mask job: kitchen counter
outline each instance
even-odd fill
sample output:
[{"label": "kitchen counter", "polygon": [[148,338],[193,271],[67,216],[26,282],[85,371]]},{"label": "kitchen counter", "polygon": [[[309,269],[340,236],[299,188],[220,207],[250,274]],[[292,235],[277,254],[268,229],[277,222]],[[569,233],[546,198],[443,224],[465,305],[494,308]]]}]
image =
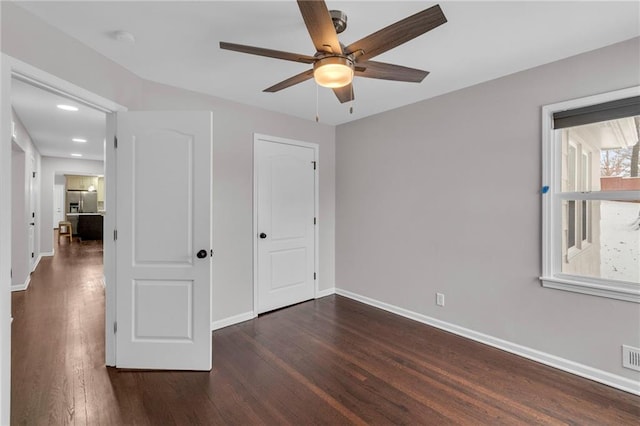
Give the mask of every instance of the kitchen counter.
[{"label": "kitchen counter", "polygon": [[71,222],[74,235],[77,235],[82,240],[103,240],[103,226],[104,212],[100,213],[66,213],[67,219]]}]

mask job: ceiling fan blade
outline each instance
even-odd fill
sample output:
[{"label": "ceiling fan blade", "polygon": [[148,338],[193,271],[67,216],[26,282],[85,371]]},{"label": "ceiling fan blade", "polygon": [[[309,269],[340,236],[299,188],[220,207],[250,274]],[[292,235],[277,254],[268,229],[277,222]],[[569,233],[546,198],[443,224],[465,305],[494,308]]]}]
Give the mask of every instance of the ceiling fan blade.
[{"label": "ceiling fan blade", "polygon": [[354,99],[353,85],[349,83],[349,85],[339,88],[334,88],[333,90],[337,98],[339,99],[340,103],[343,103],[348,102]]},{"label": "ceiling fan blade", "polygon": [[310,64],[314,63],[316,59],[311,56],[269,49],[224,42],[220,42],[220,48],[222,49],[268,57]]},{"label": "ceiling fan blade", "polygon": [[268,88],[263,90],[263,92],[276,92],[284,89],[307,80],[313,78],[313,69],[311,69],[287,79]]},{"label": "ceiling fan blade", "polygon": [[420,83],[430,72],[398,65],[372,61],[365,61],[363,62],[358,62],[355,71],[355,75],[362,77],[407,82],[413,82]]},{"label": "ceiling fan blade", "polygon": [[318,0],[298,0],[297,2],[304,21],[315,47],[318,52],[327,52],[341,54],[342,50],[333,23],[331,16],[324,1]]},{"label": "ceiling fan blade", "polygon": [[364,61],[370,59],[419,36],[447,22],[447,20],[442,11],[439,5],[431,7],[388,26],[347,46],[345,50],[348,54],[360,51],[363,51],[362,55],[358,57],[358,61]]}]

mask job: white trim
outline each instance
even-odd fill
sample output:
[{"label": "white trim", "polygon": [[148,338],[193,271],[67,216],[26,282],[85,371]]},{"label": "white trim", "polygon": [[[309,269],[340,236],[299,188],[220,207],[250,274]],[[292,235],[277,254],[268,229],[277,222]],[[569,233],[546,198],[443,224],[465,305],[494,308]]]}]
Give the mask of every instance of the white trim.
[{"label": "white trim", "polygon": [[257,212],[258,202],[258,169],[257,146],[259,140],[265,140],[271,142],[292,145],[309,148],[313,149],[316,168],[314,187],[314,195],[315,201],[314,212],[317,222],[314,228],[314,243],[315,259],[314,259],[316,278],[314,284],[314,298],[318,298],[320,281],[319,242],[320,225],[319,214],[319,181],[320,177],[319,144],[307,142],[255,133],[254,132],[253,153],[253,254],[253,310],[258,313],[258,276],[257,272],[258,254],[258,242],[257,238],[258,230],[258,216]]},{"label": "white trim", "polygon": [[550,366],[633,394],[640,395],[640,383],[636,381],[582,364],[534,349],[488,335],[414,312],[383,302],[345,290],[336,288],[336,294],[379,308],[384,310],[434,327],[508,352]]},{"label": "white trim", "polygon": [[104,216],[103,233],[103,269],[105,292],[105,365],[110,366],[116,366],[116,336],[113,325],[116,321],[117,311],[116,301],[117,297],[116,290],[116,246],[113,237],[113,233],[117,228],[115,219],[117,206],[115,189],[117,184],[117,158],[114,144],[117,128],[117,113],[106,114],[105,145],[105,174],[104,179],[106,212]]},{"label": "white trim", "polygon": [[49,252],[44,252],[40,253],[40,257],[47,257],[54,256],[55,254],[55,249]]},{"label": "white trim", "polygon": [[36,269],[43,256],[42,254],[39,254],[34,263],[33,264],[33,268],[32,266],[31,272],[34,272]]},{"label": "white trim", "polygon": [[11,292],[19,291],[23,291],[27,289],[30,283],[31,276],[29,274],[26,279],[24,283],[15,285],[11,285]]},{"label": "white trim", "polygon": [[562,266],[562,216],[561,212],[562,200],[568,199],[577,200],[604,200],[608,199],[633,200],[638,198],[638,191],[593,192],[589,191],[566,193],[561,192],[561,145],[558,141],[559,134],[552,126],[554,112],[563,111],[640,95],[640,85],[624,89],[549,105],[542,106],[542,187],[548,187],[548,191],[542,193],[542,272],[541,283],[543,287],[639,303],[640,286],[635,285],[635,289],[630,290],[628,285],[612,280],[578,277],[568,280],[561,276]]},{"label": "white trim", "polygon": [[554,277],[540,277],[543,287],[596,296],[604,297],[631,302],[640,303],[640,289],[637,285],[621,282],[614,285],[603,285],[596,282],[590,282],[582,277],[576,277],[576,279],[572,279],[558,278],[559,273]]},{"label": "white trim", "polygon": [[211,326],[211,330],[214,331],[220,329],[240,323],[256,318],[257,316],[254,311],[251,311],[225,318],[220,320],[212,321]]},{"label": "white trim", "polygon": [[3,53],[2,60],[10,67],[12,76],[13,77],[45,90],[65,96],[104,112],[115,111],[126,111],[127,108],[109,99],[103,97],[63,79],[33,66],[27,63]]},{"label": "white trim", "polygon": [[332,295],[336,293],[336,288],[334,287],[333,287],[326,289],[322,290],[318,290],[316,293],[315,298],[316,299]]}]

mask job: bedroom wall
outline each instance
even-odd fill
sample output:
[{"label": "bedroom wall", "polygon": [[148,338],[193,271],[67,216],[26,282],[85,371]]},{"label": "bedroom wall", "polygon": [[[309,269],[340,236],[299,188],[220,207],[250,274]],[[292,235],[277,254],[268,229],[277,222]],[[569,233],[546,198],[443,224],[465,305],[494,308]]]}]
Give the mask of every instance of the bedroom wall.
[{"label": "bedroom wall", "polygon": [[[542,288],[538,278],[541,274],[541,106],[633,86],[640,84],[640,39],[634,39],[518,73],[337,127],[336,258],[336,288],[402,309],[584,365],[637,383],[640,374],[621,367],[621,344],[640,347],[640,304]],[[436,306],[436,291],[446,294],[445,308]]]}]

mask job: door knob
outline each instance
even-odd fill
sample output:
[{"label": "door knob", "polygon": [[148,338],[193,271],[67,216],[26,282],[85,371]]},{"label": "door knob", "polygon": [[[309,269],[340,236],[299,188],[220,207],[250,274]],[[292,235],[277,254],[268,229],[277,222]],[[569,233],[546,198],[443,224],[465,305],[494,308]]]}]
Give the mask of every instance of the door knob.
[{"label": "door knob", "polygon": [[268,236],[264,233],[260,233],[259,236],[261,239],[264,239]]},{"label": "door knob", "polygon": [[197,253],[197,257],[201,259],[206,258],[207,256],[207,251],[203,249]]}]

